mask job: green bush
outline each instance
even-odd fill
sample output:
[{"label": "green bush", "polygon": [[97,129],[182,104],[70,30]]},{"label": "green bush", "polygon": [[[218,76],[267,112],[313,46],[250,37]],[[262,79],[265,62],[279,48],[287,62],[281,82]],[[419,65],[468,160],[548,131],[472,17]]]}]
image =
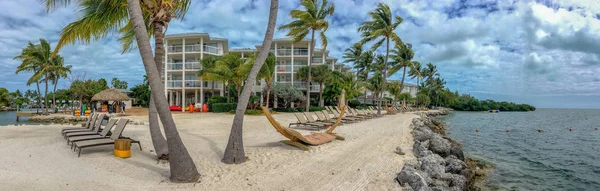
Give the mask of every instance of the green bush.
[{"label": "green bush", "polygon": [[[315,111],[321,111],[326,109],[323,107],[314,106],[310,106],[309,110],[312,112]],[[304,112],[305,111],[305,107],[298,107],[297,110],[301,112]]]},{"label": "green bush", "polygon": [[235,110],[237,106],[237,103],[216,103],[212,104],[212,112],[218,113],[221,112],[228,112],[232,110]]},{"label": "green bush", "polygon": [[[248,109],[245,111],[245,115],[262,115],[263,113],[263,111],[261,110],[256,110]],[[237,112],[234,110],[232,110],[228,113],[234,114]]]},{"label": "green bush", "polygon": [[273,108],[274,111],[281,112],[297,112],[299,111],[295,108]]},{"label": "green bush", "polygon": [[355,108],[361,104],[360,101],[356,100],[350,100],[349,102],[348,100],[348,105],[353,108]]},{"label": "green bush", "polygon": [[221,96],[213,96],[209,98],[208,104],[211,105],[209,104],[220,103],[226,103],[227,101],[227,97]]}]

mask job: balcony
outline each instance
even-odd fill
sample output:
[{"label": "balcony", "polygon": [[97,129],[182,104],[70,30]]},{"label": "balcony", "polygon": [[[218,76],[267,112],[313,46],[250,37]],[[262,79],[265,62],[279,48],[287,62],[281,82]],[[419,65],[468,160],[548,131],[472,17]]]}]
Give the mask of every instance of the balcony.
[{"label": "balcony", "polygon": [[201,68],[200,62],[186,62],[185,65],[185,69],[188,70],[200,70]]},{"label": "balcony", "polygon": [[183,64],[180,62],[176,63],[168,63],[167,66],[167,70],[182,70]]},{"label": "balcony", "polygon": [[307,66],[305,65],[294,65],[294,66],[293,70],[294,68],[293,72],[298,72],[300,68]]},{"label": "balcony", "polygon": [[292,72],[292,66],[290,65],[278,65],[276,66],[277,72]]},{"label": "balcony", "polygon": [[205,45],[203,47],[205,53],[218,54],[220,54],[221,50],[217,47]]},{"label": "balcony", "polygon": [[167,85],[168,88],[181,88],[182,86],[182,80],[168,80]]},{"label": "balcony", "polygon": [[280,56],[291,56],[292,52],[292,49],[278,49],[277,51],[277,55]]},{"label": "balcony", "polygon": [[179,53],[183,51],[183,46],[181,45],[170,45],[172,46],[168,46],[167,49],[167,53]]},{"label": "balcony", "polygon": [[186,80],[185,83],[185,87],[201,87],[202,85],[201,81],[199,80]]},{"label": "balcony", "polygon": [[307,56],[308,54],[308,49],[304,48],[300,49],[294,49],[293,53],[295,54],[293,55]]},{"label": "balcony", "polygon": [[312,60],[312,64],[314,64],[319,65],[323,63],[323,58],[319,57],[313,57]]},{"label": "balcony", "polygon": [[[298,89],[302,90],[306,90],[306,82],[302,81],[303,82],[294,82],[294,87],[296,87]],[[319,85],[317,84],[312,84],[314,85],[310,85],[310,88],[309,86],[311,92],[316,91],[318,92],[319,90]]]},{"label": "balcony", "polygon": [[199,44],[195,45],[186,45],[185,47],[185,51],[188,52],[201,52],[201,48]]}]

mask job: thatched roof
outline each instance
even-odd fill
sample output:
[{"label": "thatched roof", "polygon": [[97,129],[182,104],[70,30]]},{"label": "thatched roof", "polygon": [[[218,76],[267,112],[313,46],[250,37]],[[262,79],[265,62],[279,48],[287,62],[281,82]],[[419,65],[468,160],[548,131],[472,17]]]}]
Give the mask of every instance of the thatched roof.
[{"label": "thatched roof", "polygon": [[115,89],[111,88],[112,89],[107,89],[98,93],[93,96],[91,100],[94,101],[125,101],[130,100],[128,96]]}]

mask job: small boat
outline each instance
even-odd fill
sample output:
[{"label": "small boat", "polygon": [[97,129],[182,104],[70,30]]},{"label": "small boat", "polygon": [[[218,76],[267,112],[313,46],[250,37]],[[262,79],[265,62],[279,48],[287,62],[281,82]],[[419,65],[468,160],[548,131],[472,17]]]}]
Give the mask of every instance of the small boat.
[{"label": "small boat", "polygon": [[499,110],[489,110],[489,113],[498,113],[501,111]]}]

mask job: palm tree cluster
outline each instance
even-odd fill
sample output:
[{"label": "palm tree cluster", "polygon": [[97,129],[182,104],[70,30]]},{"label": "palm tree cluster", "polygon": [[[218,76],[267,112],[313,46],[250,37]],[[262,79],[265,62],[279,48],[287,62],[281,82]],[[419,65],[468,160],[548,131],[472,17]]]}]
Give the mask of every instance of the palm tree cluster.
[{"label": "palm tree cluster", "polygon": [[[52,52],[50,44],[44,39],[40,39],[40,44],[34,44],[29,42],[27,46],[23,49],[21,53],[13,58],[16,60],[20,60],[21,64],[17,68],[16,73],[27,72],[32,72],[33,74],[27,82],[28,86],[35,83],[37,87],[37,104],[40,105],[42,96],[39,85],[41,83],[45,83],[45,92],[44,94],[45,100],[43,105],[45,109],[43,113],[48,114],[48,106],[50,102],[48,100],[48,87],[51,82],[54,87],[53,93],[56,89],[59,79],[67,77],[67,74],[71,73],[71,66],[69,65],[65,66],[63,57],[59,55],[52,56]],[[52,104],[56,103],[55,97],[53,97]]]}]

